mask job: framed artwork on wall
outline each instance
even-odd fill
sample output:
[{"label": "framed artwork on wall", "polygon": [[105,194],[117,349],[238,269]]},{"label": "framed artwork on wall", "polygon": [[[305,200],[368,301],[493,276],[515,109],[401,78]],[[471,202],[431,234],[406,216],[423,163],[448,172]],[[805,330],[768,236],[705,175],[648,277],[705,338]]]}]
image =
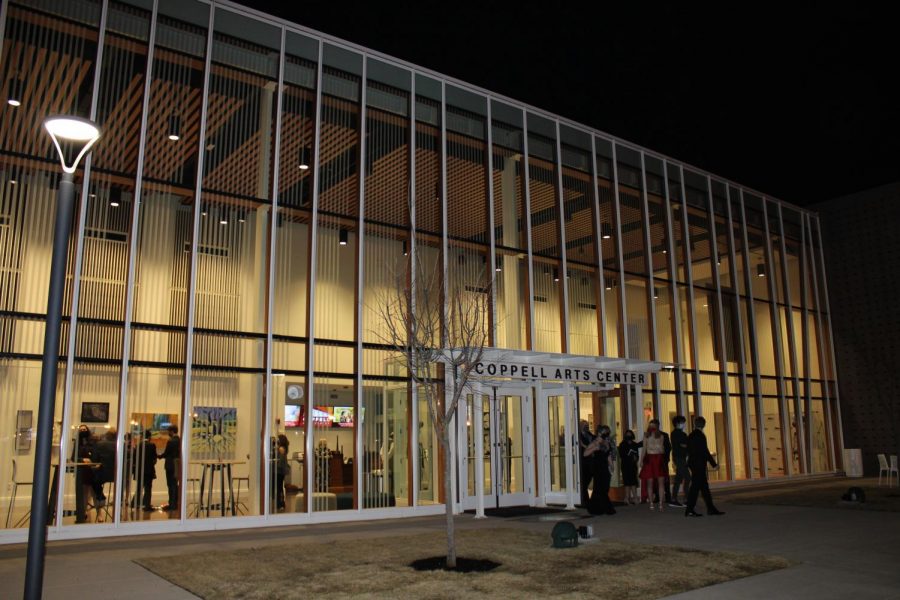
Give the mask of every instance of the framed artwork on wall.
[{"label": "framed artwork on wall", "polygon": [[16,425],[15,448],[17,452],[26,452],[30,450],[32,437],[33,415],[33,411],[29,410],[19,410],[17,413]]},{"label": "framed artwork on wall", "polygon": [[109,402],[83,402],[81,408],[81,421],[84,423],[107,423],[109,420]]}]

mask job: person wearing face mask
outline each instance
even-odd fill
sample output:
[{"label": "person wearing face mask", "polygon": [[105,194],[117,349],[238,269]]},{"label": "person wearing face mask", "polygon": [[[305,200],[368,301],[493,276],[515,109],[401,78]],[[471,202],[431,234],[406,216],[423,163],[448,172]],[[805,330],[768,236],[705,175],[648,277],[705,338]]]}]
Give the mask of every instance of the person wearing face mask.
[{"label": "person wearing face mask", "polygon": [[[642,466],[640,476],[643,486],[647,491],[651,511],[656,508],[654,500],[654,486],[658,490],[666,490],[665,481],[667,473],[667,458],[670,447],[668,440],[668,436],[663,434],[659,429],[659,421],[654,419],[649,422],[648,429],[641,443],[643,454],[641,462]],[[660,511],[664,510],[662,494],[658,494],[658,507]]]},{"label": "person wearing face mask", "polygon": [[589,503],[589,487],[593,478],[592,460],[584,455],[585,450],[591,443],[594,439],[594,435],[590,431],[588,420],[580,420],[579,425],[579,441],[580,455],[579,459],[581,480],[580,478],[581,505],[586,508]]},{"label": "person wearing face mask", "polygon": [[706,467],[707,463],[716,469],[718,465],[709,451],[706,437],[703,430],[707,421],[702,417],[697,417],[694,421],[694,429],[687,439],[688,463],[691,473],[691,484],[686,507],[685,516],[694,517],[703,516],[694,511],[698,495],[702,493],[708,515],[724,515],[725,513],[716,509],[713,503],[707,477]]},{"label": "person wearing face mask", "polygon": [[673,418],[673,431],[671,435],[672,456],[675,467],[675,478],[671,493],[671,501],[670,506],[679,507],[685,506],[678,501],[679,495],[679,490],[683,483],[684,495],[686,500],[689,490],[691,479],[688,464],[688,436],[685,432],[686,424],[686,419],[683,415],[678,415]]},{"label": "person wearing face mask", "polygon": [[614,467],[613,456],[614,447],[610,440],[611,430],[607,425],[600,425],[597,430],[597,435],[584,451],[583,456],[589,458],[592,464],[592,472],[594,485],[588,506],[589,514],[598,515],[604,514],[611,515],[616,512],[608,496],[611,479],[611,473]]},{"label": "person wearing face mask", "polygon": [[632,504],[636,505],[639,504],[640,500],[637,488],[638,484],[637,468],[640,451],[640,446],[635,440],[635,433],[631,430],[626,430],[623,441],[619,444],[618,451],[621,462],[622,481],[626,491],[625,500],[626,505]]}]

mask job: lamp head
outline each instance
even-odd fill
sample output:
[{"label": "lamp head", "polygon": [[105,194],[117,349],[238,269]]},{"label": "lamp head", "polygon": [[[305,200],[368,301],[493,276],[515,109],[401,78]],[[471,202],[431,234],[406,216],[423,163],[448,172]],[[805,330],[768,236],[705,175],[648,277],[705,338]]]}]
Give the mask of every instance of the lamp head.
[{"label": "lamp head", "polygon": [[[74,173],[80,161],[84,157],[91,147],[100,138],[100,130],[92,121],[79,117],[63,115],[54,115],[46,118],[42,124],[49,134],[59,154],[63,170],[67,173]],[[75,156],[70,165],[66,163],[66,153],[61,146],[61,142],[67,146]]]}]

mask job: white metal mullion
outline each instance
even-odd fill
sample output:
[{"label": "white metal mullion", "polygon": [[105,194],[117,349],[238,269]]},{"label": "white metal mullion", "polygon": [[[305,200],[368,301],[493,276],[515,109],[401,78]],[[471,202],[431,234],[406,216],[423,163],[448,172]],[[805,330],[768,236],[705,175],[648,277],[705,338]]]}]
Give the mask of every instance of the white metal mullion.
[{"label": "white metal mullion", "polygon": [[[801,419],[806,423],[811,405],[811,378],[810,355],[810,337],[811,333],[809,325],[809,271],[807,258],[809,254],[806,218],[803,214],[801,220],[801,308],[802,320],[801,329],[804,363],[804,391],[802,395],[802,408]],[[802,443],[807,444],[805,436]]]},{"label": "white metal mullion", "polygon": [[2,0],[0,3],[0,60],[2,60],[5,37],[6,21],[7,14],[8,8],[8,0]]},{"label": "white metal mullion", "polygon": [[[215,4],[210,6],[205,61],[203,91],[201,105],[201,122],[198,143],[197,171],[194,194],[193,213],[193,225],[191,245],[191,263],[188,296],[188,305],[183,403],[181,432],[189,431],[191,408],[191,390],[193,347],[193,334],[196,304],[197,252],[200,224],[201,193],[204,170],[204,156],[208,109],[208,103],[211,69],[211,58],[214,35]],[[181,439],[181,448],[182,464],[185,464],[185,457],[189,457],[189,436],[183,435]],[[182,468],[182,496],[184,496],[188,469]],[[181,521],[187,520],[187,512],[182,504]]]},{"label": "white metal mullion", "polygon": [[739,341],[739,361],[738,368],[740,379],[739,389],[741,394],[742,414],[742,424],[744,432],[744,442],[745,471],[748,479],[752,479],[752,470],[753,456],[749,423],[748,400],[746,378],[743,318],[741,314],[740,305],[741,296],[739,292],[740,288],[737,272],[734,238],[734,225],[731,207],[731,186],[726,184],[726,215],[728,227],[730,278],[736,304],[736,310]]},{"label": "white metal mullion", "polygon": [[749,259],[749,244],[744,203],[744,191],[741,187],[739,196],[741,229],[742,233],[745,282],[748,306],[748,322],[749,326],[754,380],[757,422],[758,446],[760,457],[761,478],[768,479],[767,447],[766,449],[764,402],[762,391],[757,338],[756,340],[755,309]]},{"label": "white metal mullion", "polygon": [[[360,156],[359,199],[357,245],[358,251],[356,323],[356,353],[355,378],[357,402],[357,415],[362,415],[363,409],[363,350],[362,346],[363,326],[365,259],[365,188],[367,153],[367,76],[368,56],[363,54],[360,109]],[[362,420],[358,417],[354,426],[355,440],[355,456],[356,486],[358,502],[357,510],[362,511],[364,502],[361,457],[363,457],[363,444],[361,426]]]},{"label": "white metal mullion", "polygon": [[[809,225],[810,235],[810,249],[812,266],[811,271],[816,310],[817,347],[820,376],[822,383],[822,407],[826,420],[828,412],[828,393],[827,374],[825,370],[825,363],[824,340],[822,325],[822,317],[821,296],[819,293],[817,270],[815,264],[815,247],[813,243],[813,238],[812,221],[811,217],[807,216],[807,221]],[[813,419],[812,412],[812,403],[810,403],[808,414],[808,419],[809,425],[807,429],[807,436],[810,452],[812,448],[812,423]],[[835,464],[833,456],[832,464]]]},{"label": "white metal mullion", "polygon": [[[305,473],[307,490],[313,490],[314,454],[312,412],[314,405],[314,384],[315,297],[318,219],[321,129],[322,111],[322,93],[324,50],[324,43],[320,37],[318,48],[318,62],[317,66],[314,145],[313,156],[312,209],[309,238],[309,294],[307,320],[307,404],[309,417],[306,424]],[[312,493],[307,493],[305,498],[307,515],[313,512]]]},{"label": "white metal mullion", "polygon": [[691,349],[693,368],[691,375],[693,380],[694,396],[694,416],[702,416],[701,385],[699,355],[697,348],[696,322],[696,316],[694,294],[694,284],[692,268],[691,238],[689,224],[689,215],[683,166],[679,165],[680,186],[682,203],[682,223],[686,276],[687,282],[689,321],[690,329]]},{"label": "white metal mullion", "polygon": [[728,471],[730,480],[734,480],[734,438],[731,426],[730,392],[728,377],[728,359],[725,341],[724,312],[719,271],[718,236],[717,237],[715,205],[713,199],[711,178],[707,175],[707,208],[709,215],[709,224],[711,256],[711,268],[715,282],[718,316],[718,327],[721,387],[726,439],[728,446]]},{"label": "white metal mullion", "polygon": [[558,202],[558,227],[560,243],[560,252],[561,270],[560,277],[562,284],[562,306],[561,339],[563,352],[569,352],[571,347],[569,320],[568,283],[567,252],[565,230],[565,206],[563,190],[561,146],[559,121],[555,120],[556,154],[557,188]]},{"label": "white metal mullion", "polygon": [[[416,133],[416,74],[413,70],[411,74],[410,111],[410,141],[409,146],[410,158],[410,188],[408,197],[410,216],[410,240],[408,248],[409,256],[408,264],[410,281],[410,309],[415,315],[416,305],[417,284],[416,269],[417,260],[416,227],[416,151],[417,142]],[[416,507],[418,503],[419,480],[418,469],[418,387],[410,380],[407,385],[409,390],[411,423],[408,423],[409,441],[407,450],[412,471],[411,486],[412,507]]]},{"label": "white metal mullion", "polygon": [[[819,250],[818,257],[822,271],[823,285],[823,292],[827,317],[827,331],[829,340],[830,358],[832,368],[831,372],[833,379],[834,402],[835,402],[834,410],[837,421],[840,447],[841,453],[844,448],[842,421],[840,406],[838,379],[836,364],[829,295],[828,294],[827,275],[825,271],[824,256],[824,246],[822,242],[821,226],[818,217],[816,217],[817,229],[817,236],[819,243]],[[835,460],[838,456],[838,447],[834,446]],[[837,459],[833,464],[837,469]],[[843,465],[843,458],[841,454],[841,462]]]},{"label": "white metal mullion", "polygon": [[449,340],[447,336],[451,325],[448,321],[449,300],[448,293],[451,289],[449,279],[448,250],[447,193],[447,147],[446,136],[447,132],[446,125],[446,82],[441,81],[441,154],[440,158],[441,214],[441,232],[442,278],[444,291],[442,301],[442,319],[443,323],[441,339],[442,347],[447,348]]},{"label": "white metal mullion", "polygon": [[[658,361],[658,354],[656,328],[656,300],[655,296],[656,284],[653,266],[653,257],[650,236],[649,204],[647,194],[646,162],[644,152],[639,150],[641,162],[641,188],[642,210],[642,224],[644,235],[644,249],[646,270],[648,274],[647,297],[649,308],[649,338],[651,353],[651,360]],[[661,400],[659,375],[655,374],[652,378],[653,396],[653,414],[658,417],[661,413]]]},{"label": "white metal mullion", "polygon": [[490,286],[490,320],[491,324],[489,334],[493,346],[497,348],[497,310],[496,306],[497,300],[497,265],[496,240],[494,209],[493,158],[492,117],[492,100],[489,96],[486,100],[487,108],[486,125],[487,139],[487,173],[488,195],[488,218],[490,249],[489,265],[485,275],[489,281],[493,282]]},{"label": "white metal mullion", "polygon": [[595,136],[590,134],[591,144],[591,187],[593,195],[593,203],[592,207],[595,245],[595,259],[598,270],[598,290],[599,302],[598,307],[599,313],[598,326],[600,338],[600,350],[599,355],[606,356],[608,351],[606,329],[605,294],[605,279],[602,248],[602,228],[600,214],[597,163],[596,140]]},{"label": "white metal mullion", "polygon": [[620,321],[617,331],[619,335],[619,355],[624,358],[628,358],[627,310],[625,288],[624,263],[622,252],[622,237],[623,237],[620,207],[617,159],[617,145],[611,141],[612,152],[613,192],[612,196],[616,227],[614,233],[617,250],[617,259],[619,275],[619,286],[620,308],[618,316]]},{"label": "white metal mullion", "polygon": [[688,414],[684,391],[683,367],[685,363],[682,332],[680,296],[677,281],[677,260],[674,242],[674,234],[668,172],[668,163],[664,158],[662,162],[664,193],[664,205],[667,234],[667,265],[670,277],[671,299],[670,308],[672,327],[672,332],[675,342],[674,348],[676,368],[674,374],[676,378],[677,401],[679,414],[684,415]]},{"label": "white metal mullion", "polygon": [[[86,226],[87,208],[90,185],[92,154],[88,153],[85,159],[78,220],[76,224],[76,236],[75,259],[72,282],[72,299],[70,311],[62,412],[63,420],[61,428],[59,466],[61,473],[58,480],[56,531],[62,526],[66,479],[64,466],[66,461],[68,436],[71,427],[70,406],[72,402],[72,390],[74,375],[74,363],[77,332],[77,318],[79,306],[84,249],[84,233]],[[105,34],[108,11],[108,0],[104,0],[102,4],[93,81],[90,111],[90,121],[96,121],[99,87],[102,74],[103,54],[105,42]]]},{"label": "white metal mullion", "polygon": [[[782,285],[784,289],[784,300],[787,314],[785,318],[788,338],[788,351],[793,384],[793,393],[790,401],[793,402],[795,413],[795,423],[798,428],[798,439],[804,439],[804,433],[805,425],[802,418],[799,401],[799,393],[800,389],[797,371],[796,350],[796,341],[793,320],[793,308],[787,264],[787,254],[781,205],[777,204],[777,211],[780,241],[782,276]],[[810,457],[804,444],[801,444],[800,453],[800,459],[803,472],[809,473],[811,469]]]},{"label": "white metal mullion", "polygon": [[570,510],[574,510],[574,483],[575,471],[572,459],[575,451],[575,446],[573,442],[573,433],[577,430],[572,421],[575,405],[573,396],[575,392],[575,387],[569,382],[565,382],[563,386],[565,419],[564,420],[564,426],[565,442],[564,447],[565,457],[566,495],[566,508]]},{"label": "white metal mullion", "polygon": [[[767,274],[770,301],[769,305],[776,369],[776,380],[781,416],[781,425],[783,444],[785,451],[785,469],[789,475],[793,475],[793,441],[790,436],[789,413],[785,398],[784,387],[782,347],[780,317],[778,309],[777,289],[774,275],[775,267],[773,259],[767,211],[767,202],[764,196],[762,200],[763,230],[765,242],[764,252],[769,272]],[[787,450],[790,446],[791,456],[787,457]]]},{"label": "white metal mullion", "polygon": [[[140,229],[140,210],[142,195],[142,184],[146,143],[150,93],[151,94],[156,29],[158,12],[158,0],[154,0],[151,16],[140,127],[137,166],[135,178],[135,191],[133,196],[131,225],[126,282],[125,325],[124,330],[119,392],[120,404],[117,422],[118,431],[123,433],[126,429],[127,388],[129,371],[128,364],[130,359],[137,245]],[[124,472],[124,460],[118,460],[116,481],[122,482],[131,475]],[[124,485],[115,485],[115,507],[122,507],[121,497]],[[124,436],[117,437],[117,456],[124,456]],[[183,481],[180,485],[181,496],[179,506],[186,506]],[[116,510],[115,524],[121,523],[120,510]]]},{"label": "white metal mullion", "polygon": [[527,114],[523,109],[522,113],[523,125],[523,147],[525,195],[526,229],[528,268],[528,304],[529,324],[528,331],[529,335],[528,350],[534,350],[535,334],[534,285],[533,251],[530,186],[530,164],[528,142],[528,129]]},{"label": "white metal mullion", "polygon": [[[281,33],[278,79],[276,94],[276,117],[273,179],[272,184],[272,203],[270,221],[267,298],[266,349],[265,378],[267,394],[264,418],[263,455],[264,474],[263,479],[265,490],[272,490],[271,475],[272,467],[271,444],[265,441],[272,439],[273,377],[273,351],[274,305],[277,252],[277,234],[281,149],[281,135],[284,88],[284,75],[286,47],[286,31],[282,26]],[[271,499],[264,503],[262,515],[267,517],[270,513]]]}]

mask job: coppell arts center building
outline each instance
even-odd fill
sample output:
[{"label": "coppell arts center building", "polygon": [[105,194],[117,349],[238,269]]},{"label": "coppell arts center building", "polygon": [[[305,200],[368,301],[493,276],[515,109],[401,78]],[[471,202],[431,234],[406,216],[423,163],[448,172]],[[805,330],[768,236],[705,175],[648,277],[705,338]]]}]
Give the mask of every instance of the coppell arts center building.
[{"label": "coppell arts center building", "polygon": [[[710,447],[718,462],[713,482],[802,477],[841,470],[842,434],[818,215],[582,125],[458,81],[230,3],[193,0],[3,0],[0,165],[0,494],[1,543],[24,542],[28,524],[55,203],[61,170],[41,120],[53,113],[77,114],[98,122],[103,135],[76,175],[75,223],[70,236],[53,444],[50,539],[351,520],[438,514],[449,500],[460,511],[484,507],[578,503],[577,421],[610,425],[616,439],[658,417],[667,431],[675,414],[705,416]],[[490,344],[471,390],[463,396],[453,431],[452,498],[443,493],[442,453],[422,392],[410,383],[384,339],[379,303],[412,252],[474,297],[486,293]],[[178,425],[182,455],[180,511],[141,510],[145,473],[144,437],[162,454],[171,424]],[[109,501],[103,507],[75,482],[81,425],[116,444],[115,482],[102,484]],[[273,490],[280,434],[288,443],[284,509]],[[158,461],[150,500],[154,507],[167,504],[166,474]],[[87,523],[76,524],[79,502],[85,505]],[[494,285],[477,285],[486,270]]]}]

